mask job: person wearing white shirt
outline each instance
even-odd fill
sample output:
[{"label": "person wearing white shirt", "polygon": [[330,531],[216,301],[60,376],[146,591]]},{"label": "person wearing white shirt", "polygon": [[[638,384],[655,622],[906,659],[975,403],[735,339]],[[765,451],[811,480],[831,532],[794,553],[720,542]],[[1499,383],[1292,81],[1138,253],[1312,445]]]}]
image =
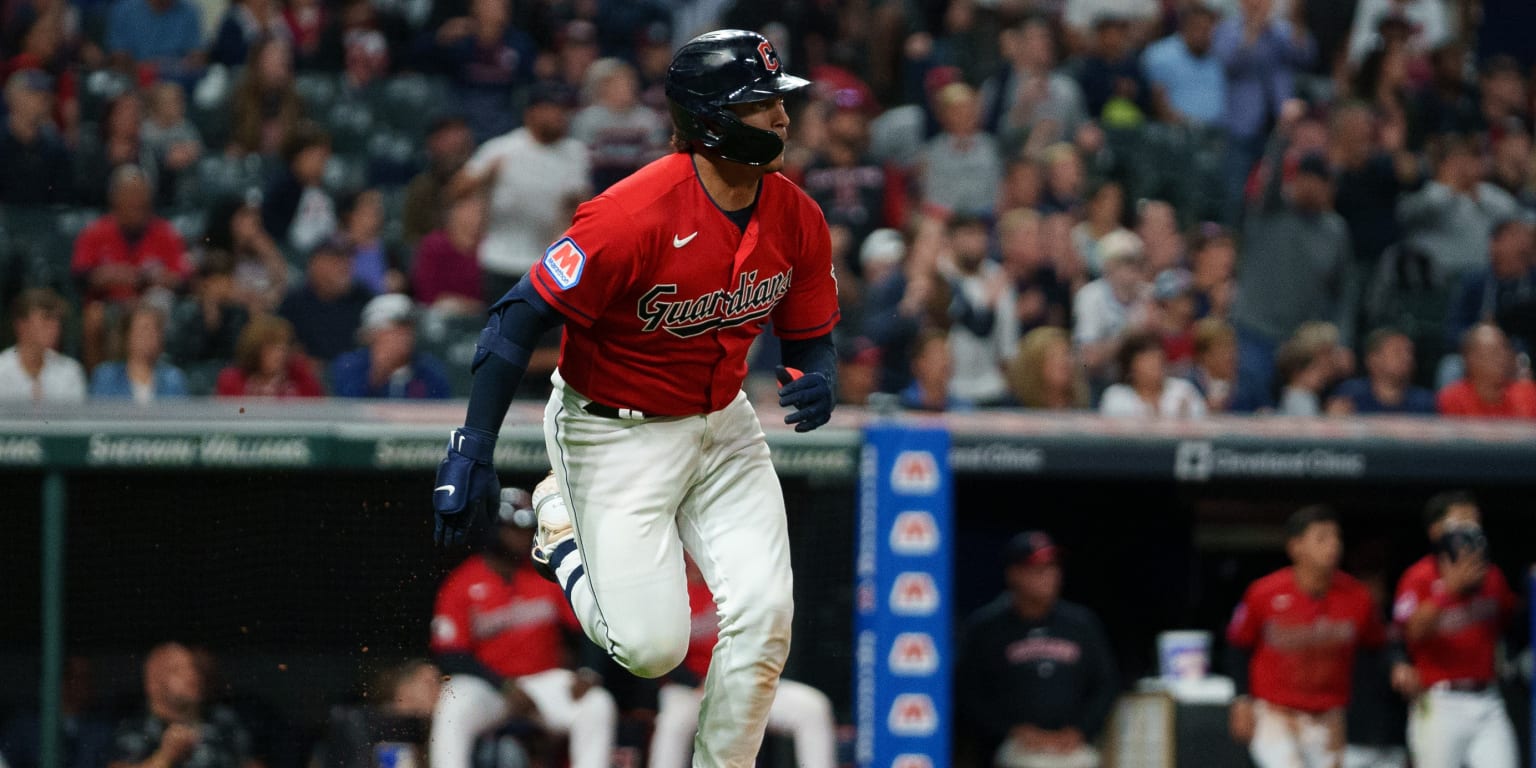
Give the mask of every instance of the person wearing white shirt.
[{"label": "person wearing white shirt", "polygon": [[1380,24],[1384,18],[1397,17],[1404,19],[1409,26],[1408,49],[1411,54],[1425,54],[1452,40],[1453,31],[1445,0],[1360,0],[1354,17],[1347,48],[1348,61],[1355,67],[1381,43]]},{"label": "person wearing white shirt", "polygon": [[954,370],[949,387],[952,395],[985,406],[1002,404],[1010,397],[1003,370],[1016,352],[1019,336],[1015,287],[999,263],[988,258],[988,231],[984,220],[969,216],[958,216],[949,223],[953,273],[951,283],[955,296],[952,313],[955,324],[950,328],[949,339]]},{"label": "person wearing white shirt", "polygon": [[574,210],[590,193],[591,165],[587,146],[568,135],[571,111],[576,103],[575,91],[561,83],[545,82],[532,85],[522,127],[486,142],[477,150],[449,186],[450,198],[482,192],[489,196],[488,228],[479,252],[488,302],[497,300],[528,271],[571,220]]},{"label": "person wearing white shirt", "polygon": [[1208,413],[1204,399],[1191,383],[1183,379],[1166,376],[1165,357],[1160,338],[1155,333],[1136,333],[1124,338],[1118,356],[1122,373],[1120,382],[1106,389],[1100,402],[1100,413],[1106,416],[1152,418],[1203,418]]},{"label": "person wearing white shirt", "polygon": [[60,338],[63,318],[67,310],[65,301],[51,290],[34,287],[17,296],[13,311],[16,345],[0,353],[0,401],[60,402],[73,403],[85,401],[87,389],[83,370],[78,362],[55,351]]},{"label": "person wearing white shirt", "polygon": [[1116,231],[1102,238],[1099,243],[1103,276],[1079,288],[1072,301],[1073,321],[1072,338],[1081,352],[1083,364],[1092,379],[1101,382],[1111,378],[1115,354],[1123,334],[1129,329],[1145,323],[1149,319],[1151,286],[1145,273],[1142,244],[1139,237],[1128,231]]}]

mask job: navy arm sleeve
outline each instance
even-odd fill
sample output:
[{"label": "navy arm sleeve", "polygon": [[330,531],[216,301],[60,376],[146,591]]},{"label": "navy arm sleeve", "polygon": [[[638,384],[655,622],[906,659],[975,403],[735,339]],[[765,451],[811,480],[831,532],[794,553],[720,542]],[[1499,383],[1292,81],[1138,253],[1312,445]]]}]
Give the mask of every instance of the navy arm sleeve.
[{"label": "navy arm sleeve", "polygon": [[499,434],[499,430],[534,349],[544,332],[563,324],[563,317],[540,297],[526,276],[490,309],[490,318],[481,335],[472,370],[474,374],[464,426],[485,431],[493,435]]},{"label": "navy arm sleeve", "polygon": [[829,382],[835,383],[837,371],[836,351],[830,333],[802,340],[780,340],[782,357],[784,365],[795,368],[805,373],[819,371],[826,375]]}]

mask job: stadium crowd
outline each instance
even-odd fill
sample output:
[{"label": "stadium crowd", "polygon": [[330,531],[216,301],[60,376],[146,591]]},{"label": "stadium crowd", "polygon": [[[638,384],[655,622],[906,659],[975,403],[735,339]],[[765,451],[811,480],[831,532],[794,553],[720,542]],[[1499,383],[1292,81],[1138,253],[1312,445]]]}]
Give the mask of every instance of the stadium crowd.
[{"label": "stadium crowd", "polygon": [[[910,409],[1095,408],[1106,414],[1193,417],[1215,412],[1341,413],[1398,412],[1536,418],[1536,395],[1526,351],[1536,333],[1532,75],[1536,44],[1511,33],[1534,13],[1514,0],[1022,0],[856,3],[601,2],[220,0],[6,0],[3,12],[4,131],[0,133],[0,294],[11,311],[0,361],[0,396],[9,399],[216,396],[446,397],[468,393],[468,358],[484,307],[520,277],[564,227],[576,205],[669,149],[670,123],[660,83],[675,45],[715,25],[759,29],[778,41],[789,68],[817,81],[812,97],[797,102],[786,173],[817,199],[831,223],[845,318],[838,330],[845,402],[894,401]],[[553,341],[531,370],[553,370]],[[524,396],[544,394],[537,375]]]}]

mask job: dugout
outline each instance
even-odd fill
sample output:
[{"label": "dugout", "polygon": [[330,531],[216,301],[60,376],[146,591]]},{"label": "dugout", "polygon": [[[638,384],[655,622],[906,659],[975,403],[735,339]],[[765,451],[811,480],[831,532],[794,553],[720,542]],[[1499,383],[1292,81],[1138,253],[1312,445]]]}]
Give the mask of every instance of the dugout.
[{"label": "dugout", "polygon": [[[360,683],[377,665],[425,653],[431,600],[440,577],[458,560],[433,548],[427,493],[446,430],[461,417],[461,405],[208,403],[146,409],[99,405],[73,411],[0,410],[0,498],[8,517],[0,545],[0,680],[0,714],[38,707],[47,646],[97,659],[96,689],[105,703],[131,707],[138,699],[138,657],[158,640],[179,639],[205,645],[222,659],[223,693],[270,719],[266,745],[272,768],[300,766],[330,704],[358,695]],[[1425,548],[1418,514],[1427,496],[1449,487],[1468,487],[1480,496],[1495,558],[1520,593],[1535,559],[1536,426],[1409,419],[1295,420],[1232,417],[1188,424],[1125,424],[1084,415],[1056,416],[1003,412],[939,418],[952,434],[956,518],[952,606],[958,620],[1000,590],[1001,545],[1014,531],[1033,526],[1051,531],[1067,551],[1065,596],[1095,608],[1107,626],[1126,683],[1156,670],[1154,636],[1170,628],[1221,629],[1247,581],[1282,564],[1279,524],[1296,506],[1324,500],[1341,513],[1348,565],[1378,567],[1391,583]],[[798,606],[789,675],[827,691],[842,722],[851,722],[853,554],[857,504],[858,426],[874,415],[846,407],[828,429],[802,436],[769,426],[789,508]],[[504,482],[531,485],[543,474],[542,444],[530,428],[509,428],[497,455]],[[534,423],[538,405],[518,403],[511,423]],[[1528,711],[1510,710],[1526,744]],[[60,498],[64,515],[55,521],[41,513]],[[44,588],[53,575],[62,576],[60,593]],[[1525,691],[1513,690],[1516,705],[1530,701]]]}]

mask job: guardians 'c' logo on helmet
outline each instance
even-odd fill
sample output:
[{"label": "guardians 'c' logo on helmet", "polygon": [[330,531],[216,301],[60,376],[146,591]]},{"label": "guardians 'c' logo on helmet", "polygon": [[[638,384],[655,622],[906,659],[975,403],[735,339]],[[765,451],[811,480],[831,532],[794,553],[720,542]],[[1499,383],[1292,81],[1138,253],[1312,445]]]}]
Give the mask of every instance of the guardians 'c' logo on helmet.
[{"label": "guardians 'c' logo on helmet", "polygon": [[780,68],[780,61],[775,50],[769,41],[764,40],[759,43],[757,50],[764,63],[766,70],[770,72],[777,72]]}]

